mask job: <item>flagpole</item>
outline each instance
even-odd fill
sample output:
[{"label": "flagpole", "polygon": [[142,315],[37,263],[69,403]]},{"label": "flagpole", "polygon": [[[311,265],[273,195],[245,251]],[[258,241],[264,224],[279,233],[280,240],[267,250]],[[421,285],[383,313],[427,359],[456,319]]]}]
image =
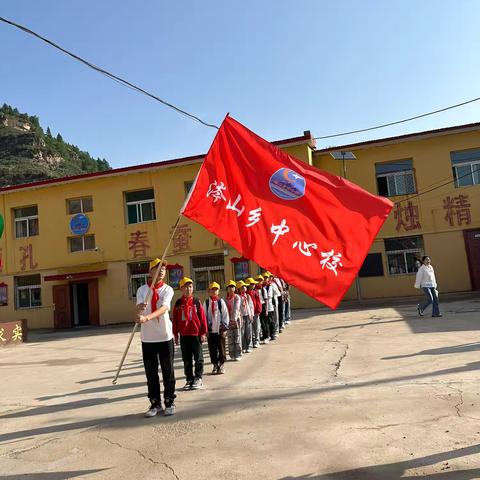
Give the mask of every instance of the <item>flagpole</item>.
[{"label": "flagpole", "polygon": [[[163,253],[159,266],[156,270],[155,274],[152,280],[152,285],[155,285],[160,272],[161,268],[171,244],[173,238],[176,232],[182,213],[180,212],[175,223],[171,234],[168,242]],[[139,323],[135,323],[124,351],[117,370],[115,376],[112,381],[113,384],[116,384],[121,370],[129,349],[132,341],[138,328]],[[152,290],[153,289],[149,288],[144,303],[147,304],[150,302],[150,298],[152,294]]]}]

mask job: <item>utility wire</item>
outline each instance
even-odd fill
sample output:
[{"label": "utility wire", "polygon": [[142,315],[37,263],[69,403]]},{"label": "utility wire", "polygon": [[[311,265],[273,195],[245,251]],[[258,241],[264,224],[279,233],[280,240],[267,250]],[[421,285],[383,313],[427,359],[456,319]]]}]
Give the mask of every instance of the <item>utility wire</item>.
[{"label": "utility wire", "polygon": [[472,99],[453,105],[446,107],[433,111],[415,116],[400,120],[367,128],[344,132],[330,135],[314,137],[314,139],[325,139],[343,136],[358,133],[379,129],[394,125],[411,121],[417,119],[435,114],[462,106],[468,104],[478,101],[480,97],[477,97]]},{"label": "utility wire", "polygon": [[69,51],[50,40],[33,31],[28,28],[10,20],[0,17],[0,21],[17,28],[39,39],[92,69],[123,85],[147,96],[157,101],[179,113],[208,127],[219,129],[219,127],[213,124],[207,123],[200,118],[166,101],[138,86],[120,77],[113,74],[102,68],[97,66],[77,55]]}]

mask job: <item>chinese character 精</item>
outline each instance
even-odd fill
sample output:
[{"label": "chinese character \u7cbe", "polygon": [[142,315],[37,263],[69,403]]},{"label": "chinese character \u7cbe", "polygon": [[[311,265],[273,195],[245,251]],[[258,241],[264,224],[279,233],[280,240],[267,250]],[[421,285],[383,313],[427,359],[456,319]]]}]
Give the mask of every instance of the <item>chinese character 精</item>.
[{"label": "chinese character \u7cbe", "polygon": [[343,266],[341,260],[342,254],[340,253],[335,254],[333,249],[328,252],[321,252],[321,256],[324,258],[320,262],[322,266],[322,271],[326,266],[330,270],[334,272],[335,276],[339,275],[337,271],[337,266]]},{"label": "chinese character \u7cbe", "polygon": [[448,196],[443,200],[443,207],[446,212],[444,219],[449,222],[450,226],[454,226],[454,221],[456,217],[458,227],[462,225],[464,221],[467,226],[471,223],[471,216],[470,209],[471,205],[468,200],[468,195],[464,195],[460,194],[459,196],[451,198],[452,197]]}]

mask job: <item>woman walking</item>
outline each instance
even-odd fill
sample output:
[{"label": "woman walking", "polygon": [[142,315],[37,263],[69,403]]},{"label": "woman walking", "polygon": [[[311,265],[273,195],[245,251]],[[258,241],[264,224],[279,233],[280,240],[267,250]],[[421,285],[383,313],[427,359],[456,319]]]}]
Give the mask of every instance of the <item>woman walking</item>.
[{"label": "woman walking", "polygon": [[439,308],[437,284],[435,276],[434,270],[431,264],[431,258],[425,255],[422,259],[422,265],[417,272],[415,284],[415,288],[421,288],[425,294],[426,300],[424,304],[417,304],[418,315],[423,316],[426,308],[432,303],[432,317],[442,317]]}]

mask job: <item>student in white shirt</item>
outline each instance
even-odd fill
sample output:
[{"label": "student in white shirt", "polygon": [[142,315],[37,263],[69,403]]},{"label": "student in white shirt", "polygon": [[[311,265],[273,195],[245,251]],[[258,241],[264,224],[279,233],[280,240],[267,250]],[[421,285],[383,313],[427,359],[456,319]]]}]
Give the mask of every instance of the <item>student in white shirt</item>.
[{"label": "student in white shirt", "polygon": [[[157,258],[149,263],[149,283],[140,287],[137,291],[136,297],[137,303],[137,321],[141,326],[142,353],[148,388],[148,397],[150,401],[150,409],[145,413],[145,417],[153,417],[162,411],[159,377],[158,373],[159,361],[161,367],[164,390],[165,415],[173,415],[175,411],[175,400],[174,349],[172,323],[169,317],[170,304],[174,293],[172,288],[163,282],[166,272],[166,263]],[[159,269],[156,283],[152,288],[151,284],[157,269]]]},{"label": "student in white shirt", "polygon": [[422,259],[422,265],[417,272],[415,284],[415,288],[421,288],[425,294],[426,300],[424,304],[417,304],[418,315],[423,316],[426,308],[432,303],[432,317],[442,317],[439,307],[437,284],[435,276],[434,270],[431,264],[431,258],[425,255]]},{"label": "student in white shirt", "polygon": [[218,296],[219,292],[220,286],[217,282],[212,282],[209,286],[209,297],[204,302],[203,307],[206,314],[208,330],[208,344],[210,357],[213,368],[212,374],[225,374],[224,364],[226,360],[226,334],[229,324],[229,315],[227,306],[224,300]]}]

